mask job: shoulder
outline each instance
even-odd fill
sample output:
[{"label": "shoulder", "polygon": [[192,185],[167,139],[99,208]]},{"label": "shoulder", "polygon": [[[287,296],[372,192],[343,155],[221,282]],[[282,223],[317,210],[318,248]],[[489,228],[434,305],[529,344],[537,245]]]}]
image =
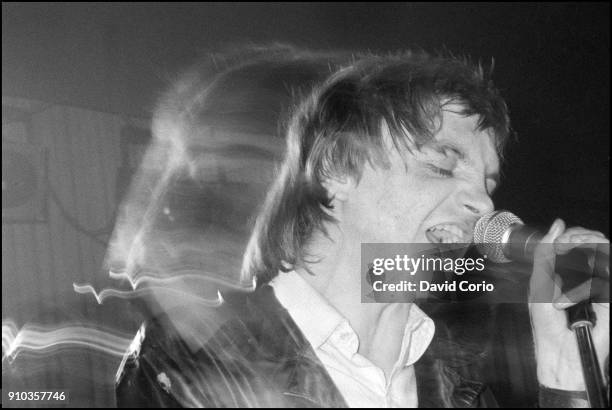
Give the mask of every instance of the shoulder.
[{"label": "shoulder", "polygon": [[235,294],[225,295],[225,302],[220,308],[199,310],[196,320],[184,320],[180,312],[172,311],[149,320],[141,326],[123,359],[116,378],[116,394],[118,406],[123,407],[193,407],[236,407],[265,405],[261,400],[273,396],[278,383],[277,376],[282,373],[283,361],[292,354],[292,349],[288,348],[291,330],[282,311],[269,287],[249,294]]}]

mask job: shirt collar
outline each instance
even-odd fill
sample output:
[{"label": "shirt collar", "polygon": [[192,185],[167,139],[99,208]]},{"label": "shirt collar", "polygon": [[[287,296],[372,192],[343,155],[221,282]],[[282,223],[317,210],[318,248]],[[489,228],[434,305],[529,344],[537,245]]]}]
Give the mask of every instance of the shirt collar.
[{"label": "shirt collar", "polygon": [[311,286],[295,271],[289,272],[280,272],[270,283],[279,302],[285,308],[311,345],[316,349],[326,342],[335,330],[340,326],[342,322],[346,321],[334,307],[330,305],[324,297]]},{"label": "shirt collar", "polygon": [[[280,272],[270,283],[279,302],[288,312],[313,348],[317,349],[329,340],[348,354],[357,354],[358,344],[358,336],[347,320],[318,292],[295,271],[289,272]],[[414,364],[423,354],[432,340],[435,330],[434,322],[416,304],[412,304],[409,317],[405,326],[399,358],[397,363],[402,366],[408,366]]]}]

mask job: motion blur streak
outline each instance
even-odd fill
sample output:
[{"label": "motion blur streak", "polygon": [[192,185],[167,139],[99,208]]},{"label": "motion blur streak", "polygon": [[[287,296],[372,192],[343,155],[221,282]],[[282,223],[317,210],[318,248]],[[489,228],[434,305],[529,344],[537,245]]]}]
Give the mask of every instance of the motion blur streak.
[{"label": "motion blur streak", "polygon": [[145,288],[137,290],[131,290],[127,291],[115,289],[104,289],[98,293],[91,285],[81,285],[73,284],[73,287],[76,293],[85,294],[89,293],[93,294],[99,305],[102,304],[105,299],[115,297],[113,298],[128,299],[139,298],[145,295],[154,294],[163,294],[183,298],[191,298],[196,299],[192,302],[196,305],[203,305],[207,307],[219,307],[223,302],[220,292],[217,292],[217,300],[208,300],[185,291],[159,286],[149,286]]},{"label": "motion blur streak", "polygon": [[96,350],[115,357],[122,357],[124,353],[131,343],[133,338],[128,335],[121,334],[95,325],[80,323],[69,323],[61,325],[44,325],[26,324],[20,330],[12,320],[2,320],[2,359],[3,363],[7,360],[12,363],[20,353],[26,351],[31,351],[42,354],[48,354],[66,348],[83,347]]},{"label": "motion blur streak", "polygon": [[[186,281],[201,282],[206,282],[206,286],[211,282],[222,286],[236,290],[253,291],[256,285],[256,279],[254,276],[250,283],[243,286],[227,279],[227,277],[222,277],[215,273],[192,269],[193,270],[183,270],[173,271],[174,276],[170,277],[162,276],[166,274],[159,273],[155,275],[142,275],[137,279],[126,272],[116,272],[110,271],[109,276],[113,279],[124,279],[129,282],[133,290],[135,290],[142,285],[165,285],[169,286],[176,282]],[[76,288],[81,286],[74,284],[75,290],[80,293]]]}]

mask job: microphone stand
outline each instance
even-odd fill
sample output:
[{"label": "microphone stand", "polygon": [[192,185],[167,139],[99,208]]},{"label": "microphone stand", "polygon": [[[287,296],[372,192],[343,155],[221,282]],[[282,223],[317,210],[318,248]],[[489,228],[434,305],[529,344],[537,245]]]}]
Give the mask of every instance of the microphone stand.
[{"label": "microphone stand", "polygon": [[589,301],[584,301],[567,309],[568,327],[575,333],[578,345],[586,388],[587,397],[590,407],[595,408],[608,408],[608,400],[604,383],[591,333],[591,328],[595,326],[596,320],[592,307]]}]

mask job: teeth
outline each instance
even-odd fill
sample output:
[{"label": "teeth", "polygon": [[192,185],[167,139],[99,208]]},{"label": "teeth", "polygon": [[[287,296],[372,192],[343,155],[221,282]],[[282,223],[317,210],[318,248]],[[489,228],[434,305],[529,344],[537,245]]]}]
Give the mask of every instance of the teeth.
[{"label": "teeth", "polygon": [[464,242],[465,233],[461,229],[454,225],[446,224],[441,224],[430,228],[426,231],[426,235],[429,240],[434,243],[460,243]]}]

